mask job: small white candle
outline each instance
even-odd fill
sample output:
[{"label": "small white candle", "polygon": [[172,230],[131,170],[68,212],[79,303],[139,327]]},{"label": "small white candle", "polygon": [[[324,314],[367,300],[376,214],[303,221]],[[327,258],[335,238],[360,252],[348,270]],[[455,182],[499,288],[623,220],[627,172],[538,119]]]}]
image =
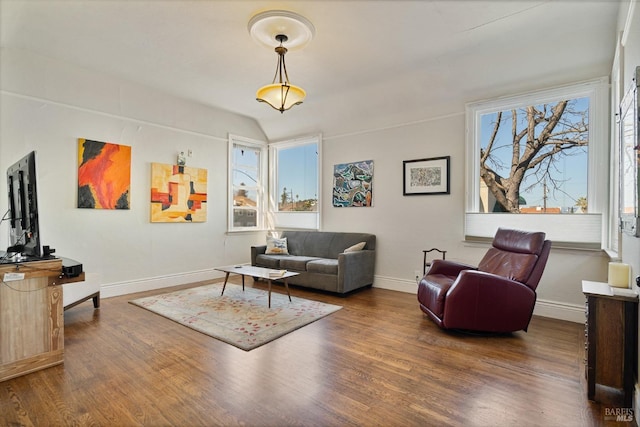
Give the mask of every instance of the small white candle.
[{"label": "small white candle", "polygon": [[615,262],[610,262],[608,270],[608,284],[613,287],[627,288],[629,287],[630,267],[628,264]]}]

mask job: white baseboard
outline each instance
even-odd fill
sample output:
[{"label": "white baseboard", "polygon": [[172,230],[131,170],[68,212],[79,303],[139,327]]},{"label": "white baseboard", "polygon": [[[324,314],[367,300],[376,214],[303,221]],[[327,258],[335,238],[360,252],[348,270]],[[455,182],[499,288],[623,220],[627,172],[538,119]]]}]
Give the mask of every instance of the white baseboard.
[{"label": "white baseboard", "polygon": [[196,282],[223,278],[225,273],[212,269],[208,269],[194,272],[181,273],[129,281],[102,285],[100,289],[101,298],[108,298],[128,294],[158,289]]},{"label": "white baseboard", "polygon": [[[224,278],[224,273],[214,269],[208,269],[199,271],[175,274],[102,285],[100,289],[102,299],[106,298],[169,287],[202,281]],[[577,305],[538,299],[534,311],[534,315],[580,323],[585,323],[585,310],[583,305]],[[415,281],[377,275],[374,279],[373,287],[401,292],[417,294],[417,285]]]},{"label": "white baseboard", "polygon": [[[194,272],[180,273],[175,274],[115,283],[100,286],[101,298],[106,298],[158,289],[196,282],[223,278],[225,273],[212,269],[208,269]],[[409,293],[417,293],[417,282],[394,278],[380,276],[376,276],[373,285],[375,287]]]},{"label": "white baseboard", "polygon": [[374,278],[374,282],[373,287],[378,288],[397,291],[401,292],[412,293],[417,294],[417,283],[411,280],[401,279],[376,275]]},{"label": "white baseboard", "polygon": [[[534,315],[579,323],[585,323],[585,309],[584,305],[576,305],[553,301],[538,299],[534,310]],[[410,280],[393,278],[382,276],[375,276],[373,287],[415,294],[417,293],[417,282]]]},{"label": "white baseboard", "polygon": [[399,279],[394,277],[376,276],[373,279],[373,288],[387,289],[391,291],[405,292],[407,293],[414,294],[418,292],[418,285],[414,280]]},{"label": "white baseboard", "polygon": [[534,315],[579,323],[584,324],[586,319],[585,316],[585,305],[579,305],[569,304],[560,302],[537,299],[534,311]]}]

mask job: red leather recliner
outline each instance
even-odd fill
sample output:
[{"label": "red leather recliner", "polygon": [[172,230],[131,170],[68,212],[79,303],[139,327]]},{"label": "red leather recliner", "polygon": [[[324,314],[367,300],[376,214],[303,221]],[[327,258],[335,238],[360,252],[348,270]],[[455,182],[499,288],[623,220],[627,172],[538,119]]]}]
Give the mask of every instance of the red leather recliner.
[{"label": "red leather recliner", "polygon": [[532,315],[536,299],[536,290],[548,258],[552,242],[545,239],[545,232],[530,232],[499,228],[496,233],[492,245],[477,267],[446,260],[435,260],[419,284],[417,296],[421,310],[442,328],[503,333],[527,329]]}]

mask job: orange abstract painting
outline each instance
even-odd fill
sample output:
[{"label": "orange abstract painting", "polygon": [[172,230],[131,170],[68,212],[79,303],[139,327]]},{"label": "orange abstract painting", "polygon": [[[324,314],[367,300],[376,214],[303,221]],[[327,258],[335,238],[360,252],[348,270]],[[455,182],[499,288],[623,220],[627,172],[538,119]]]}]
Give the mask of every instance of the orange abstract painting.
[{"label": "orange abstract painting", "polygon": [[184,166],[152,163],[151,190],[151,222],[206,222],[207,182],[207,170],[203,169]]},{"label": "orange abstract painting", "polygon": [[131,152],[131,147],[112,143],[89,140],[80,138],[78,142],[78,208],[107,209],[130,209],[130,202]]}]

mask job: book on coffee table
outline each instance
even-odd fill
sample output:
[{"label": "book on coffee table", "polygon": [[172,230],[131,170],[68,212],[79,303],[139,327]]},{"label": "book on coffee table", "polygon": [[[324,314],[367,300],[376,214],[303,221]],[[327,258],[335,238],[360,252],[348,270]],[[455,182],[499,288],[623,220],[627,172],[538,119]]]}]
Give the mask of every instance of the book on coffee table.
[{"label": "book on coffee table", "polygon": [[284,276],[287,272],[287,270],[273,270],[269,272],[269,277],[280,277]]}]

